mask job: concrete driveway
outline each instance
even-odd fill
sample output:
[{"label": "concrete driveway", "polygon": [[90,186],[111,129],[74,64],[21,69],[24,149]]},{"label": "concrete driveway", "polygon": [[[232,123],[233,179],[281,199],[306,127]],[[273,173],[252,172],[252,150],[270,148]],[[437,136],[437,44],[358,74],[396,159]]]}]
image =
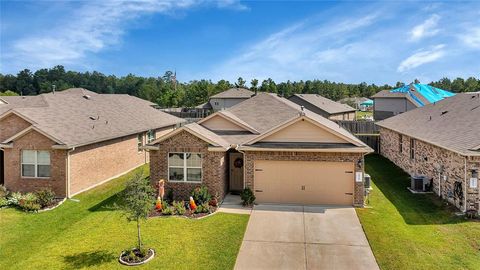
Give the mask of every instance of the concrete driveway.
[{"label": "concrete driveway", "polygon": [[379,269],[353,207],[267,205],[266,205],[254,206],[234,269],[366,269],[370,270]]}]

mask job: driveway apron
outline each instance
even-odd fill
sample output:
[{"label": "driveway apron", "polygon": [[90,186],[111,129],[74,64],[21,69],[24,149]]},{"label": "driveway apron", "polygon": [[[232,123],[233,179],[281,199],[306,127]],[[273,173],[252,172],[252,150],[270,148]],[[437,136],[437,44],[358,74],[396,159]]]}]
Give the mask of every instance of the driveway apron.
[{"label": "driveway apron", "polygon": [[379,269],[354,209],[350,207],[317,206],[279,205],[258,205],[253,209],[234,269],[320,269]]}]

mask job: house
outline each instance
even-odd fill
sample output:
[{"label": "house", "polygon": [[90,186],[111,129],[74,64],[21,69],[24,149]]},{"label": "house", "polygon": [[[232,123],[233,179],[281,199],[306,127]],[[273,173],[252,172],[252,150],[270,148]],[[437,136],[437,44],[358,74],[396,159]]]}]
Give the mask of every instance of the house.
[{"label": "house", "polygon": [[369,99],[365,97],[348,97],[340,100],[339,101],[340,103],[348,105],[358,110],[364,111],[368,111],[373,110],[373,100]]},{"label": "house", "polygon": [[309,110],[326,118],[333,120],[355,120],[355,115],[356,109],[353,108],[347,105],[336,102],[321,96],[317,94],[296,94],[288,98],[289,100]]},{"label": "house", "polygon": [[212,96],[211,96],[208,102],[197,106],[196,109],[218,111],[226,109],[231,107],[235,105],[252,97],[255,93],[247,89],[243,88],[232,88]]},{"label": "house", "polygon": [[423,107],[379,122],[381,142],[380,150],[381,154],[389,159],[411,175],[425,175],[431,179],[434,193],[456,205],[460,209],[464,210],[475,209],[479,212],[480,192],[478,184],[478,178],[480,167],[480,92],[475,93],[463,93]]},{"label": "house", "polygon": [[35,96],[11,97],[0,97],[3,104],[0,104],[0,148],[2,184],[12,191],[31,192],[43,187],[51,187],[59,197],[70,197],[107,181],[148,162],[148,155],[140,147],[171,130],[183,120],[157,110],[152,107],[153,103],[127,95],[98,94],[81,88],[75,88],[63,91]]},{"label": "house", "polygon": [[257,202],[266,203],[328,204],[362,206],[364,202],[363,163],[364,155],[373,150],[337,124],[286,99],[267,93],[260,93],[253,97],[228,109],[217,112],[198,122],[186,125],[157,139],[146,147],[150,151],[151,180],[153,184],[162,179],[166,179],[166,189],[172,191],[175,198],[183,200],[187,199],[193,188],[206,184],[212,194],[222,199],[229,191],[242,191],[246,186],[253,190],[257,198]]},{"label": "house", "polygon": [[391,90],[383,90],[371,97],[374,99],[374,120],[382,120],[401,113],[427,105],[455,95],[454,93],[427,85],[423,84],[412,84]]}]

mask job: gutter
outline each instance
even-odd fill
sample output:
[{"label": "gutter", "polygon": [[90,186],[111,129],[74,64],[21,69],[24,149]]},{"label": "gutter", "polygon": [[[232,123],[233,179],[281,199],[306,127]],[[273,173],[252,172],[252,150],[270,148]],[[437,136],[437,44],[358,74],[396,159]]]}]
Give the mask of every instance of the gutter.
[{"label": "gutter", "polygon": [[465,155],[464,160],[464,207],[463,212],[465,213],[467,210],[467,158]]}]

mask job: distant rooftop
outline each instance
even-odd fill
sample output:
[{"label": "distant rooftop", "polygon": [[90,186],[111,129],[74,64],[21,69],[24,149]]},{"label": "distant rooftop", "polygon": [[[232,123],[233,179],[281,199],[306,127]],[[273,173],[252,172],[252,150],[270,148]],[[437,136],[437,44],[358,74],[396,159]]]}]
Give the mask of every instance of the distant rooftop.
[{"label": "distant rooftop", "polygon": [[419,107],[424,106],[428,104],[437,102],[445,98],[454,96],[456,94],[449,91],[437,88],[429,85],[423,84],[410,84],[402,87],[391,90],[385,90],[381,91],[373,96],[373,98],[400,98],[404,97],[408,99],[413,103]]},{"label": "distant rooftop", "polygon": [[212,96],[209,98],[250,98],[253,94],[254,96],[254,92],[244,88],[232,88]]},{"label": "distant rooftop", "polygon": [[357,110],[345,104],[340,103],[329,99],[317,94],[295,94],[294,96],[298,97],[309,103],[326,112],[330,114],[334,114],[348,112],[356,111]]}]

